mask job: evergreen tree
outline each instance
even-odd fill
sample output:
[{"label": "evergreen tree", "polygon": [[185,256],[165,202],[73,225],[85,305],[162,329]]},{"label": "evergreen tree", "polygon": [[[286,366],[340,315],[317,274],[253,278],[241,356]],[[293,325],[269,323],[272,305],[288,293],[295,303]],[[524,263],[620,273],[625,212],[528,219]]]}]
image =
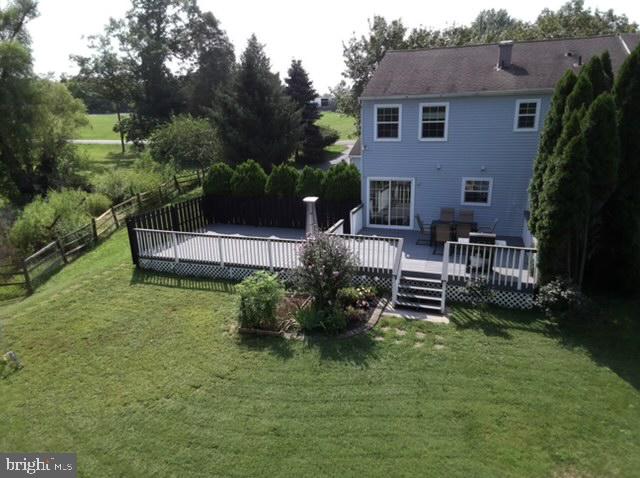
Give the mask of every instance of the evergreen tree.
[{"label": "evergreen tree", "polygon": [[285,91],[295,104],[301,113],[301,122],[303,130],[303,136],[300,144],[296,147],[295,154],[296,160],[299,160],[301,149],[306,160],[316,160],[322,155],[322,151],[324,147],[323,140],[320,130],[320,128],[313,123],[320,117],[318,107],[314,100],[318,96],[306,71],[303,67],[300,60],[293,60],[288,72],[288,76],[285,80]]},{"label": "evergreen tree", "polygon": [[265,169],[270,169],[272,165],[279,164],[285,161],[291,156],[300,140],[302,132],[300,112],[296,110],[295,104],[285,95],[278,75],[270,72],[270,62],[256,36],[252,35],[243,54],[230,90],[221,100],[219,106],[214,113],[213,119],[218,129],[226,161],[237,163],[250,158],[257,160]]},{"label": "evergreen tree", "polygon": [[582,107],[588,107],[593,100],[594,96],[593,92],[594,89],[587,71],[583,69],[578,77],[575,85],[571,92],[568,96],[566,102],[563,122],[565,122],[573,112],[578,110]]},{"label": "evergreen tree", "polygon": [[618,115],[618,125],[620,141],[620,158],[618,186],[612,198],[607,204],[603,213],[604,230],[607,234],[605,242],[610,255],[606,263],[611,272],[608,276],[609,284],[619,290],[626,290],[637,294],[640,287],[640,48],[636,48],[627,58],[618,72],[614,87],[614,92]]},{"label": "evergreen tree", "polygon": [[600,94],[609,90],[609,84],[607,75],[602,62],[601,57],[595,56],[583,67],[581,74],[588,76],[592,86],[592,95],[594,99]]},{"label": "evergreen tree", "polygon": [[606,90],[609,91],[612,89],[614,81],[614,75],[612,66],[611,59],[609,52],[607,50],[602,53],[601,58],[603,69],[607,79],[607,86]]},{"label": "evergreen tree", "polygon": [[587,152],[585,139],[581,134],[570,140],[561,154],[552,156],[554,167],[548,169],[545,178],[545,185],[541,199],[541,207],[544,212],[538,225],[540,279],[543,283],[559,276],[566,276],[578,282],[580,272],[583,230],[588,212],[589,192],[586,158]]},{"label": "evergreen tree", "polygon": [[[609,93],[604,93],[597,97],[589,108],[583,121],[582,130],[587,150],[586,162],[589,178],[589,201],[590,207],[589,214],[586,219],[583,239],[582,262],[578,283],[581,284],[585,273],[585,268],[589,268],[589,272],[596,275],[591,279],[597,279],[598,267],[594,265],[599,263],[598,256],[601,249],[608,249],[607,242],[603,240],[601,232],[602,221],[601,217],[603,208],[615,190],[618,178],[619,156],[619,138],[616,117],[616,108],[613,96]],[[591,285],[595,282],[590,280]]]},{"label": "evergreen tree", "polygon": [[567,97],[574,88],[577,78],[571,70],[567,70],[556,86],[551,102],[550,110],[546,118],[544,128],[542,132],[538,154],[534,163],[534,170],[532,180],[530,186],[530,205],[531,215],[529,223],[530,229],[535,236],[536,233],[539,207],[539,197],[542,191],[544,177],[548,165],[549,159],[553,152],[562,131],[562,121]]}]

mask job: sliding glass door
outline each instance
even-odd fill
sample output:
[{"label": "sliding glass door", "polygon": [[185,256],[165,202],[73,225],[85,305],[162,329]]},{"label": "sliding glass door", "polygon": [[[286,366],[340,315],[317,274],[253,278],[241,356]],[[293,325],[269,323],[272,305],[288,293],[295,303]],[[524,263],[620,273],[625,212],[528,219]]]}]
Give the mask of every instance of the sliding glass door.
[{"label": "sliding glass door", "polygon": [[369,225],[409,227],[411,224],[411,211],[412,183],[410,180],[378,179],[369,179]]}]

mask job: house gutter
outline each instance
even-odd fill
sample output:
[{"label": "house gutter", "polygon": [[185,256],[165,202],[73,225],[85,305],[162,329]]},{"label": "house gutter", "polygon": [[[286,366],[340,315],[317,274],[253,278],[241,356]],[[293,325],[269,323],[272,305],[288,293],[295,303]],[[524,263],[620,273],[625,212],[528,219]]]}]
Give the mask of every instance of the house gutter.
[{"label": "house gutter", "polygon": [[400,95],[360,96],[359,101],[368,100],[391,100],[433,98],[469,97],[500,96],[510,96],[526,94],[528,95],[539,94],[552,94],[554,90],[553,88],[546,88],[542,89],[522,90],[508,90],[490,91],[470,92],[450,93],[428,94]]}]

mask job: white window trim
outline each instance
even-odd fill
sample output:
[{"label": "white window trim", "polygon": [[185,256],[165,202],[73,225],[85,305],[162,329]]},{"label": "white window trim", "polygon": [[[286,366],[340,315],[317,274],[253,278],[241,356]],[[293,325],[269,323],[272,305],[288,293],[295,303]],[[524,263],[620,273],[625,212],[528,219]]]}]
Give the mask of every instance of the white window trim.
[{"label": "white window trim", "polygon": [[[448,139],[448,130],[449,108],[449,102],[428,102],[424,103],[420,103],[418,113],[418,140],[426,142],[446,142]],[[444,136],[441,138],[422,138],[423,112],[423,106],[446,106],[445,115]]]},{"label": "white window trim", "polygon": [[[388,229],[404,229],[409,230],[413,229],[414,225],[415,190],[415,179],[407,177],[367,177],[366,188],[366,225],[371,228]],[[411,181],[411,193],[410,216],[410,222],[409,226],[370,224],[370,213],[369,209],[370,205],[370,185],[371,181]]]},{"label": "white window trim", "polygon": [[[516,100],[515,109],[513,128],[513,132],[534,132],[538,131],[541,104],[541,100],[538,98],[534,98],[532,99],[520,99]],[[521,103],[536,103],[536,112],[534,122],[534,127],[530,128],[518,128],[519,110]]]},{"label": "white window trim", "polygon": [[[491,206],[492,200],[493,182],[493,178],[489,177],[463,177],[461,187],[461,196],[460,201],[461,205],[466,206],[472,206],[487,207]],[[467,181],[488,181],[489,183],[488,199],[487,203],[469,202],[465,202],[465,185]]]},{"label": "white window trim", "polygon": [[[396,142],[401,141],[402,131],[402,104],[375,104],[374,107],[374,119],[373,123],[374,131],[374,141],[379,142]],[[398,108],[398,138],[378,138],[378,117],[377,113],[379,108]]]}]

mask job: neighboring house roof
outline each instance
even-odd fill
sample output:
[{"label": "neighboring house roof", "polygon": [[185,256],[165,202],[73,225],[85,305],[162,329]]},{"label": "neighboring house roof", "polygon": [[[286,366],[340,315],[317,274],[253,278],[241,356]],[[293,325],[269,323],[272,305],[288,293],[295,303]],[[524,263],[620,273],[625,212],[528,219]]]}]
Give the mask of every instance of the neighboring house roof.
[{"label": "neighboring house roof", "polygon": [[583,65],[593,56],[609,50],[613,67],[616,72],[626,57],[640,42],[640,34],[622,34],[596,37],[513,42],[511,54],[511,65],[502,69],[497,68],[501,47],[497,43],[489,44],[414,50],[390,50],[385,55],[362,94],[362,98],[453,95],[470,93],[477,94],[492,92],[551,90],[567,69],[572,68],[576,71],[582,66],[578,65],[580,57]]},{"label": "neighboring house roof", "polygon": [[353,157],[360,157],[361,155],[361,141],[359,137],[348,154],[348,156]]}]

